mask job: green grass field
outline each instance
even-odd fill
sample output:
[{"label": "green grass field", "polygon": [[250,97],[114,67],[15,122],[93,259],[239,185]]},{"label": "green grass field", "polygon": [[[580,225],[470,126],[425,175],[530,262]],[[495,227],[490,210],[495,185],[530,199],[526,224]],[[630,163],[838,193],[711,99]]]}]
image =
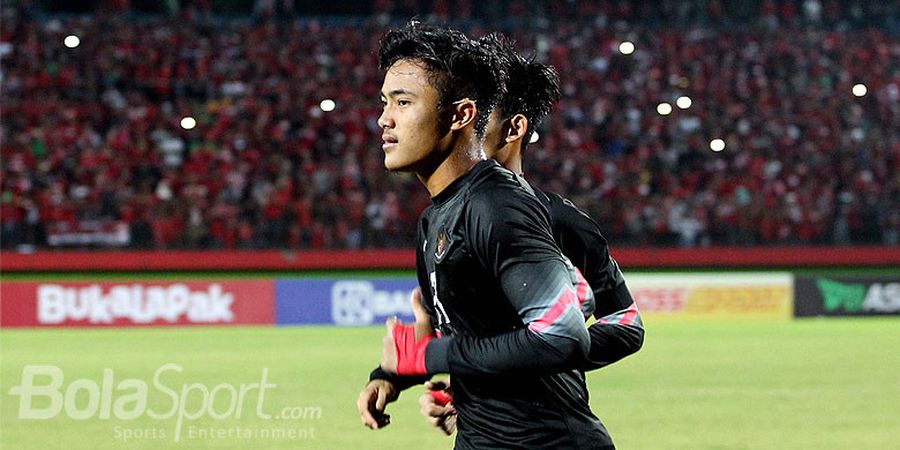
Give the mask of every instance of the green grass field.
[{"label": "green grass field", "polygon": [[[429,427],[418,414],[418,387],[390,406],[393,424],[375,432],[361,426],[354,402],[380,352],[381,328],[296,327],[292,328],[216,328],[69,330],[0,330],[0,400],[0,449],[240,448],[389,449],[452,448],[452,441]],[[787,321],[710,321],[647,317],[648,336],[641,353],[589,376],[593,407],[622,449],[875,449],[900,448],[897,430],[900,411],[900,319],[851,319]],[[9,392],[23,381],[23,368],[40,365],[57,367],[64,378],[57,391],[77,393],[73,402],[51,419],[20,419],[20,397]],[[97,413],[80,420],[71,417],[91,413],[89,385],[97,385],[101,404],[138,412],[134,384],[117,385],[125,379],[135,379],[148,385],[148,409],[164,415],[177,403],[185,406],[179,439],[175,442],[178,410],[172,418],[152,419],[146,413],[135,419],[101,417],[104,406],[93,406]],[[225,416],[235,393],[260,381],[265,368],[269,385],[260,403],[257,389],[247,389],[239,419],[234,412],[221,420],[198,412],[206,389],[215,394],[211,412]],[[52,403],[47,395],[33,398],[32,409],[47,410]],[[154,373],[166,364],[177,364],[182,370],[161,370],[158,381],[163,389],[154,388]],[[104,369],[112,369],[109,392],[103,392]],[[34,386],[48,386],[51,376],[36,376]],[[257,404],[271,419],[257,417]],[[189,387],[185,402],[180,401],[183,386]],[[211,427],[224,435],[208,435]],[[263,433],[285,433],[275,437]]]}]

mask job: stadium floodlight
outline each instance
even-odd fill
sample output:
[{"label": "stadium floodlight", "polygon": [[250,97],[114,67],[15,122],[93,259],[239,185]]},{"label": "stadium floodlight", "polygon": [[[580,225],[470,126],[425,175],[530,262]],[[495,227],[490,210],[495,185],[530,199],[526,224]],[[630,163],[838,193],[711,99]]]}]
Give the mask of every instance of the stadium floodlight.
[{"label": "stadium floodlight", "polygon": [[713,139],[710,143],[710,149],[715,152],[720,152],[724,150],[725,148],[725,144],[724,140],[717,138]]},{"label": "stadium floodlight", "polygon": [[334,110],[336,106],[336,103],[331,99],[325,99],[320,102],[320,109],[325,112],[330,112]]},{"label": "stadium floodlight", "polygon": [[196,125],[196,121],[193,117],[187,116],[183,118],[182,118],[180,122],[181,127],[186,130],[194,129]]},{"label": "stadium floodlight", "polygon": [[63,42],[66,47],[71,48],[75,48],[79,46],[80,44],[80,39],[78,36],[74,35],[69,35],[65,37]]},{"label": "stadium floodlight", "polygon": [[632,42],[628,41],[622,41],[624,42],[620,43],[618,48],[620,52],[621,53],[625,55],[629,55],[633,53],[635,50],[635,46]]},{"label": "stadium floodlight", "polygon": [[660,115],[665,116],[670,114],[673,110],[672,105],[666,102],[661,102],[657,107],[657,111]]},{"label": "stadium floodlight", "polygon": [[857,83],[859,84],[855,84],[852,88],[852,94],[857,97],[862,97],[866,95],[867,93],[867,86],[861,83]]},{"label": "stadium floodlight", "polygon": [[531,144],[538,142],[539,138],[539,136],[537,132],[534,132],[531,137],[529,141],[529,143],[533,143]]},{"label": "stadium floodlight", "polygon": [[687,109],[692,105],[692,101],[690,97],[686,96],[680,96],[676,101],[676,105],[681,109]]}]

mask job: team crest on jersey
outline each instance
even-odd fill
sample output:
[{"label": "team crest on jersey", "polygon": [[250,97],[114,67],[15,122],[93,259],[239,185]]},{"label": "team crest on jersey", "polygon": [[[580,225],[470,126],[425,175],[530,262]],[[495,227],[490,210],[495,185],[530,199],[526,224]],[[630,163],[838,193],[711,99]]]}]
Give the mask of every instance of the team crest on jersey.
[{"label": "team crest on jersey", "polygon": [[439,261],[443,257],[447,249],[447,239],[445,234],[443,231],[438,234],[435,256]]}]

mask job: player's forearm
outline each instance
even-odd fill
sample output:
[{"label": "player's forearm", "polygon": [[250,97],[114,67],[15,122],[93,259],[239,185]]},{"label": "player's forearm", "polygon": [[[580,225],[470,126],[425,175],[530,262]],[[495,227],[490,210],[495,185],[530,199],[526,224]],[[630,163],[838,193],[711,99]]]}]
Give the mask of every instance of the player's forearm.
[{"label": "player's forearm", "polygon": [[392,347],[387,354],[396,354],[396,362],[386,358],[385,365],[401,374],[430,374],[443,373],[473,375],[493,375],[514,373],[525,370],[549,373],[578,368],[587,355],[590,340],[581,310],[582,304],[589,299],[593,302],[593,293],[584,278],[562,259],[549,258],[543,261],[508,266],[502,277],[503,290],[511,305],[518,312],[522,326],[516,330],[488,337],[479,337],[458,334],[441,338],[414,338],[412,329],[407,326],[391,328]]},{"label": "player's forearm", "polygon": [[586,329],[581,326],[585,338],[575,337],[565,338],[556,336],[548,338],[526,328],[487,338],[481,338],[465,336],[455,336],[432,340],[428,345],[425,358],[425,366],[429,374],[444,373],[464,375],[498,375],[514,373],[524,370],[550,373],[579,367],[574,361],[582,361],[585,357],[583,339],[589,340]]},{"label": "player's forearm", "polygon": [[[548,308],[540,308],[533,316],[537,318],[528,322],[522,328],[490,337],[477,337],[458,334],[439,338],[432,335],[416,337],[413,325],[395,325],[390,332],[390,344],[385,351],[386,358],[383,367],[401,374],[412,375],[444,373],[472,375],[492,375],[514,373],[524,370],[550,373],[580,368],[586,358],[590,345],[590,337],[578,306],[577,295],[573,286],[567,286],[558,295],[559,301]],[[578,290],[590,292],[586,286]]]},{"label": "player's forearm", "polygon": [[588,371],[601,368],[616,362],[638,351],[642,347],[644,336],[644,331],[643,327],[633,326],[612,325],[595,323],[588,330],[591,337],[591,346],[583,370]]},{"label": "player's forearm", "polygon": [[583,361],[590,346],[590,337],[585,327],[581,307],[588,296],[593,301],[592,290],[577,270],[560,260],[550,259],[544,261],[518,264],[509,267],[502,276],[504,290],[512,305],[519,312],[524,328],[490,337],[456,336],[434,340],[428,344],[425,354],[425,367],[428,373],[439,373],[487,375],[512,373],[524,370],[552,372],[576,368],[574,361]]},{"label": "player's forearm", "polygon": [[590,349],[583,369],[587,371],[597,369],[613,363],[636,352],[643,346],[644,330],[640,314],[634,302],[626,308],[615,312],[601,318],[588,329],[591,341]]}]

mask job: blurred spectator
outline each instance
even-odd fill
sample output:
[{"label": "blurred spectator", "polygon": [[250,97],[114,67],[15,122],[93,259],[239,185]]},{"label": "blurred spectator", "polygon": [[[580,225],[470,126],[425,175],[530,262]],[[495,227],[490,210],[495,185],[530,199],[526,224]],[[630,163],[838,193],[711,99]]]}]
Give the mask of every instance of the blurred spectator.
[{"label": "blurred spectator", "polygon": [[[2,120],[0,124],[2,246],[130,246],[134,248],[351,248],[404,247],[414,241],[416,217],[430,201],[413,177],[384,171],[377,124],[380,75],[373,54],[389,14],[421,7],[421,2],[373,2],[374,17],[284,20],[280,12],[298,9],[292,1],[257,1],[254,20],[213,18],[209,2],[192,2],[180,17],[106,15],[36,18],[24,10],[6,9],[0,39]],[[528,51],[559,68],[564,96],[528,151],[526,171],[533,184],[564,194],[594,215],[615,245],[900,244],[900,30],[891,27],[898,9],[866,2],[766,1],[750,13],[725,2],[554,2],[555,6],[528,2],[433,2],[435,16],[460,19],[459,26],[476,35],[492,30],[469,18],[484,12]],[[620,53],[617,46],[626,39],[637,46],[633,55]],[[855,83],[866,83],[866,96],[851,95]],[[710,152],[710,140],[723,139],[725,150]],[[80,44],[68,49],[63,38],[77,34]],[[656,112],[661,101],[673,105],[671,115]],[[686,109],[675,104],[680,95],[692,99]],[[320,102],[333,100],[333,112]],[[189,116],[197,125],[181,126]]]}]

